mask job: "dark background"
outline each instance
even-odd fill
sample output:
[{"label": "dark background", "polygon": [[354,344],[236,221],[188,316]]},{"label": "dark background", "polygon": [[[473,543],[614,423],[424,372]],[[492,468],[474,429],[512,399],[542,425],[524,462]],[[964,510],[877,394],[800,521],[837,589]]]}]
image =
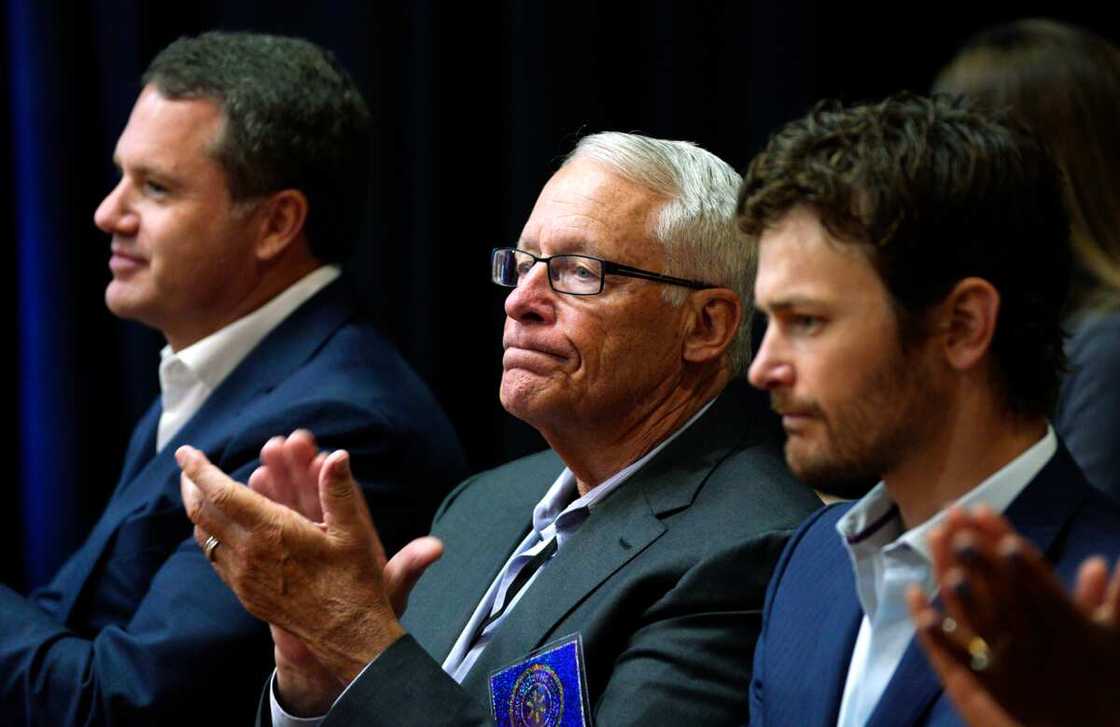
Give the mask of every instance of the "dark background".
[{"label": "dark background", "polygon": [[504,414],[497,402],[503,293],[487,281],[487,250],[514,241],[542,184],[580,135],[611,128],[695,141],[742,169],[778,124],[803,114],[817,98],[870,99],[904,88],[922,91],[964,38],[993,23],[1036,14],[1076,22],[1117,41],[1117,28],[1104,20],[1110,3],[893,3],[885,9],[833,2],[530,0],[347,2],[76,2],[3,0],[0,104],[0,213],[7,284],[2,286],[12,351],[3,402],[10,450],[0,485],[0,582],[21,588],[44,581],[85,536],[112,491],[131,427],[157,390],[159,335],[110,316],[101,300],[108,278],[108,239],[92,226],[93,209],[115,181],[111,152],[135,98],[141,71],[159,49],[178,36],[215,28],[301,35],[332,49],[365,91],[375,118],[373,178],[364,244],[350,266],[374,318],[431,385],[457,427],[473,469],[481,469],[544,446],[535,432]]}]

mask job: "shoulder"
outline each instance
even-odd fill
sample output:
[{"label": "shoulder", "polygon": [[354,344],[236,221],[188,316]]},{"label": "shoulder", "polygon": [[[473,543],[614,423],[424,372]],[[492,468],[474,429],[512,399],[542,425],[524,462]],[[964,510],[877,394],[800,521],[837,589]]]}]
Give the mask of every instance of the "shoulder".
[{"label": "shoulder", "polygon": [[1084,484],[1082,500],[1063,522],[1055,522],[1051,525],[1059,533],[1047,554],[1067,582],[1072,583],[1077,569],[1086,558],[1096,555],[1104,555],[1110,563],[1120,557],[1120,505],[1114,499],[1091,486]]},{"label": "shoulder", "polygon": [[[394,348],[370,323],[336,295],[322,302],[313,299],[305,305],[326,310],[308,313],[302,321],[295,317],[304,311],[297,311],[253,351],[243,364],[249,377],[261,372],[258,392],[240,413],[246,438],[254,441],[287,431],[275,427],[291,424],[310,428],[320,437],[361,431],[362,436],[413,435],[456,442],[453,428],[428,388]],[[279,359],[288,359],[284,370],[267,370]]]},{"label": "shoulder", "polygon": [[825,581],[838,577],[845,582],[850,580],[851,574],[847,554],[835,525],[851,508],[854,502],[840,502],[823,507],[807,518],[790,537],[775,568],[771,589],[776,589],[788,577],[798,580]]},{"label": "shoulder", "polygon": [[1090,485],[1080,469],[1064,446],[1059,445],[1058,451],[1003,513],[1017,531],[1042,551],[1067,583],[1072,583],[1081,562],[1091,555],[1106,555],[1111,561],[1120,555],[1120,504]]},{"label": "shoulder", "polygon": [[791,531],[822,506],[820,498],[788,470],[780,444],[770,438],[733,448],[728,454],[707,476],[694,504],[698,511],[719,519],[732,518],[749,527],[760,530],[783,529]]},{"label": "shoulder", "polygon": [[447,513],[474,512],[494,508],[496,503],[507,504],[526,518],[531,514],[531,509],[566,466],[553,450],[545,450],[473,475],[455,487],[444,500],[436,514],[436,522],[442,520]]}]

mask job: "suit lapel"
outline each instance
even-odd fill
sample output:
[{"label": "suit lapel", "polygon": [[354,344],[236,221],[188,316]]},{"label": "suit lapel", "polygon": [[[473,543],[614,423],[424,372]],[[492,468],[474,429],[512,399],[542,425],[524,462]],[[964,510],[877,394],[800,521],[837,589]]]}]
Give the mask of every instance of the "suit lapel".
[{"label": "suit lapel", "polygon": [[162,412],[161,399],[158,395],[153,403],[142,417],[133,432],[127,451],[119,482],[127,482],[134,478],[140,467],[156,455],[156,447],[158,424]]},{"label": "suit lapel", "polygon": [[816,651],[823,656],[818,662],[806,666],[805,673],[820,687],[809,694],[810,703],[804,706],[805,724],[836,724],[853,650],[863,615],[862,609],[857,599],[832,600],[822,597],[820,605],[828,607],[820,609],[810,638],[830,641],[826,647]]},{"label": "suit lapel", "polygon": [[568,632],[556,628],[580,603],[666,531],[663,516],[689,506],[708,475],[746,435],[743,416],[744,400],[738,390],[724,393],[702,417],[600,504],[565,544],[509,614],[463,682],[483,689],[491,671],[524,658],[529,652]]},{"label": "suit lapel", "polygon": [[[493,493],[492,506],[504,510],[503,516],[486,515],[487,529],[439,534],[445,541],[445,562],[438,562],[431,575],[426,575],[417,588],[427,588],[430,583],[438,582],[441,593],[455,595],[447,598],[417,598],[418,603],[406,612],[404,623],[416,639],[440,662],[445,659],[471,618],[483,596],[500,572],[508,558],[530,531],[532,509],[564,467],[558,458],[550,457],[533,472],[527,472],[504,483]],[[472,565],[489,562],[489,570],[481,571]],[[455,614],[448,619],[449,608]]]},{"label": "suit lapel", "polygon": [[524,658],[529,652],[545,644],[550,636],[564,636],[552,631],[584,598],[639,553],[665,531],[665,527],[648,508],[638,504],[643,509],[628,513],[594,512],[549,564],[547,569],[509,613],[464,682],[483,680],[495,669]]},{"label": "suit lapel", "polygon": [[[1019,533],[1028,539],[1043,553],[1049,555],[1054,541],[1085,496],[1085,486],[1078,486],[1083,478],[1064,446],[1059,444],[1058,451],[1007,509],[1005,515]],[[919,723],[943,690],[917,641],[913,638],[868,723],[868,727],[886,727]]]},{"label": "suit lapel", "polygon": [[[816,688],[797,693],[804,702],[793,707],[804,725],[836,725],[851,657],[863,615],[851,574],[851,564],[848,554],[835,530],[835,523],[851,506],[834,509],[816,529],[820,547],[811,548],[819,553],[805,577],[807,587],[797,592],[812,594],[795,602],[777,602],[774,615],[780,616],[783,608],[801,610],[795,622],[799,624],[811,624],[811,628],[787,629],[779,633],[779,641],[774,645],[767,644],[767,650],[783,656],[781,663],[786,665],[777,678],[812,681]],[[836,573],[847,574],[847,578],[835,578]],[[786,655],[797,655],[793,662]]]},{"label": "suit lapel", "polygon": [[[350,312],[342,303],[343,290],[337,281],[325,288],[281,323],[248,355],[207,399],[203,405],[153,459],[128,481],[122,481],[120,489],[127,494],[137,482],[163,481],[178,470],[173,454],[180,445],[189,444],[203,451],[214,460],[222,454],[221,449],[237,430],[239,413],[257,397],[271,390],[308,359],[347,318]],[[150,493],[141,492],[137,496],[144,500]]]},{"label": "suit lapel", "polygon": [[[69,613],[114,534],[125,519],[168,502],[179,502],[177,465],[173,454],[180,445],[188,443],[204,451],[213,461],[219,461],[225,445],[238,426],[237,414],[257,396],[273,388],[315,352],[349,315],[342,286],[336,281],[325,288],[289,316],[258,345],[208,398],[200,409],[159,453],[155,454],[155,440],[161,408],[158,399],[140,421],[131,441],[121,478],[108,507],[83,545],[58,576],[69,580],[61,606],[62,613]],[[242,463],[222,463],[228,469]]]}]

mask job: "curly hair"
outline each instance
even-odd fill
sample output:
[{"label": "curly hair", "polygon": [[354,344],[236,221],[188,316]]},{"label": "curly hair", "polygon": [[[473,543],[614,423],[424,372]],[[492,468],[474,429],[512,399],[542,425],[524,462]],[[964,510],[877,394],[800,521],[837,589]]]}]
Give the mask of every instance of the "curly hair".
[{"label": "curly hair", "polygon": [[882,279],[898,315],[901,340],[905,346],[926,336],[925,314],[966,277],[977,276],[990,282],[1000,294],[1000,309],[991,347],[993,381],[1011,414],[1046,415],[1053,409],[1065,364],[1062,323],[1068,298],[1071,263],[1068,215],[1062,203],[1062,176],[1048,151],[1032,134],[1009,120],[978,112],[967,100],[938,96],[927,98],[903,92],[876,104],[844,107],[835,102],[822,102],[811,113],[779,130],[749,166],[738,200],[739,227],[754,237],[775,226],[794,206],[809,206],[836,242],[860,245]]},{"label": "curly hair", "polygon": [[179,38],[159,53],[142,76],[143,85],[153,84],[166,99],[203,98],[216,102],[223,111],[224,128],[214,153],[225,172],[234,201],[243,201],[289,188],[300,189],[310,202],[306,230],[312,254],[325,263],[342,260],[349,254],[361,224],[368,185],[370,143],[369,112],[355,84],[330,53],[305,40],[251,33],[208,32],[193,38]]}]

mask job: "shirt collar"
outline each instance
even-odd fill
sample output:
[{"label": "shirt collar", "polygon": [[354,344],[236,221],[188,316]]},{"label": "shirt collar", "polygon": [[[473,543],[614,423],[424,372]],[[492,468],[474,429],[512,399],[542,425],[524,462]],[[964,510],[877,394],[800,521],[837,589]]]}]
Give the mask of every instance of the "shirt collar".
[{"label": "shirt collar", "polygon": [[578,496],[576,477],[566,466],[533,511],[533,528],[546,541],[554,528],[562,526],[561,518],[567,519],[569,513],[581,512],[583,516],[616,489],[633,474],[653,458],[708,411],[714,402],[714,397],[682,426],[668,436],[643,456],[594,487],[583,496]]},{"label": "shirt collar", "polygon": [[178,352],[165,345],[160,352],[162,369],[169,359],[176,358],[201,382],[213,391],[260,342],[274,328],[301,305],[340,275],[339,267],[325,264],[308,274],[256,310]]},{"label": "shirt collar", "polygon": [[[926,536],[946,517],[944,509],[923,523],[903,533],[897,505],[890,498],[884,483],[880,482],[865,497],[860,500],[837,522],[836,527],[849,550],[855,553],[864,542],[873,547],[894,543],[906,544],[920,554],[928,562],[932,561]],[[1003,513],[1057,451],[1057,438],[1049,422],[1045,436],[952,504],[968,509],[984,503],[997,513]],[[888,533],[894,536],[882,542]]]}]

